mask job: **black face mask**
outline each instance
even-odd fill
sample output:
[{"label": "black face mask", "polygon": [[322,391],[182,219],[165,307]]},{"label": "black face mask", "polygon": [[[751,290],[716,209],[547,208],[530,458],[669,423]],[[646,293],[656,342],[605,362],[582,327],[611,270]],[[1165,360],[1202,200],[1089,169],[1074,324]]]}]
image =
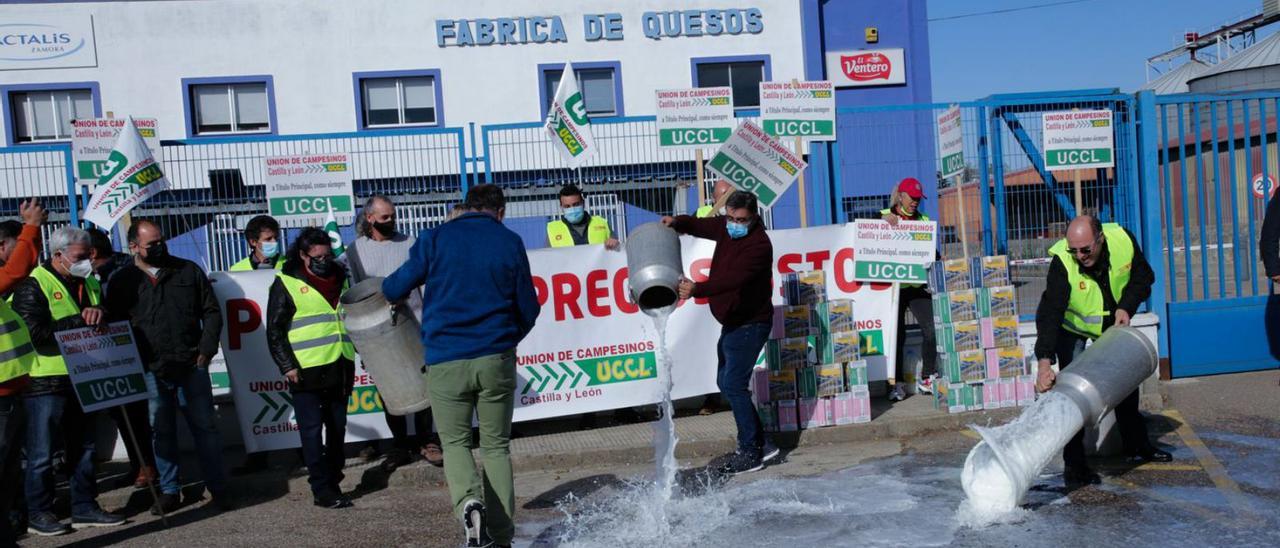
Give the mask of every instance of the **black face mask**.
[{"label": "black face mask", "polygon": [[323,258],[311,258],[309,270],[318,277],[327,277],[334,273],[335,263],[331,258],[327,256]]},{"label": "black face mask", "polygon": [[394,220],[392,221],[373,223],[372,225],[375,230],[385,237],[389,237],[396,233],[396,224]]},{"label": "black face mask", "polygon": [[146,249],[145,262],[154,266],[158,265],[169,257],[166,241],[157,241],[149,245]]}]

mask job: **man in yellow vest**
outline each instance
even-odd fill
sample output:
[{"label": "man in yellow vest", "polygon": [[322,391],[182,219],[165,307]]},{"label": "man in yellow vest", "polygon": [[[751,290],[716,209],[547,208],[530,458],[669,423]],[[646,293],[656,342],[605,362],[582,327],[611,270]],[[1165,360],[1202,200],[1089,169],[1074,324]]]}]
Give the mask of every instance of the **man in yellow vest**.
[{"label": "man in yellow vest", "polygon": [[562,217],[547,223],[548,246],[554,248],[601,244],[610,250],[618,250],[620,246],[619,241],[614,237],[607,220],[602,217],[589,215],[585,210],[585,199],[580,189],[575,184],[566,184],[559,192],[559,200],[562,211]]},{"label": "man in yellow vest", "polygon": [[[101,289],[92,272],[90,235],[82,229],[69,226],[56,230],[50,238],[50,257],[14,290],[12,306],[29,330],[30,340],[37,354],[24,402],[27,415],[26,452],[28,460],[25,483],[26,498],[29,514],[28,531],[48,537],[67,533],[75,527],[120,525],[124,517],[103,511],[97,502],[96,465],[94,461],[97,427],[101,412],[85,413],[73,391],[68,372],[55,338],[55,332],[105,324],[106,314],[101,306]],[[54,514],[55,482],[52,464],[56,437],[60,438],[73,468],[70,483],[72,526],[61,523]]]},{"label": "man in yellow vest", "polygon": [[22,519],[11,520],[11,510],[15,501],[23,494],[22,459],[23,440],[22,435],[26,422],[23,393],[30,381],[29,373],[35,362],[35,351],[30,338],[30,333],[22,319],[9,305],[6,297],[17,284],[24,280],[38,263],[41,236],[40,229],[45,220],[45,211],[36,199],[32,199],[18,205],[23,222],[7,221],[0,223],[0,546],[14,546],[18,535],[27,528]]},{"label": "man in yellow vest", "polygon": [[[1095,340],[1112,325],[1127,326],[1140,304],[1150,296],[1154,274],[1132,234],[1116,223],[1103,224],[1095,217],[1087,215],[1075,218],[1068,226],[1067,236],[1049,249],[1052,260],[1044,291],[1037,310],[1037,338],[1034,352],[1038,359],[1037,390],[1043,392],[1051,388],[1056,378],[1052,365],[1056,359],[1060,368],[1066,368],[1084,349],[1087,340]],[[1138,410],[1138,391],[1136,390],[1117,406],[1115,412],[1124,447],[1130,461],[1137,464],[1149,461],[1166,462],[1171,460],[1171,454],[1154,447],[1149,439],[1144,420]],[[1082,429],[1064,448],[1064,480],[1070,487],[1096,483],[1101,479],[1086,464]]]},{"label": "man in yellow vest", "polygon": [[249,255],[231,266],[228,271],[250,271],[258,269],[272,269],[279,270],[284,261],[280,242],[281,238],[281,231],[278,222],[272,217],[268,215],[259,215],[252,218],[247,224],[243,234],[244,238],[250,249]]},{"label": "man in yellow vest", "polygon": [[723,212],[728,195],[734,190],[733,186],[725,180],[720,180],[714,185],[713,192],[713,203],[704,205],[698,208],[695,213],[695,217],[700,218],[704,218],[723,215]]}]

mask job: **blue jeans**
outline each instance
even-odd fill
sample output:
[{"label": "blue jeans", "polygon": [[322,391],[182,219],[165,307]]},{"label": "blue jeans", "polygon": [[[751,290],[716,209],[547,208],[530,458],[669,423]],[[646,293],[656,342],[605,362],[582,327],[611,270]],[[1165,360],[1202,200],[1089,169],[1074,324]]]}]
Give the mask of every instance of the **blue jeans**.
[{"label": "blue jeans", "polygon": [[717,384],[721,393],[730,404],[738,430],[738,451],[759,455],[764,445],[758,413],[752,401],[749,386],[753,368],[769,336],[772,327],[770,323],[760,322],[734,327],[724,327],[717,345],[718,361]]},{"label": "blue jeans", "polygon": [[151,396],[149,403],[150,420],[153,430],[153,444],[161,491],[166,494],[179,494],[181,485],[179,475],[179,455],[176,420],[177,410],[181,410],[192,435],[205,486],[213,494],[219,494],[225,489],[226,479],[223,463],[222,444],[216,427],[211,382],[207,370],[193,367],[188,371],[169,379],[160,378],[148,371],[145,376]]},{"label": "blue jeans", "polygon": [[27,507],[30,513],[53,511],[55,480],[52,465],[55,436],[60,436],[63,440],[68,462],[74,465],[70,486],[72,513],[77,515],[98,509],[94,457],[98,412],[85,414],[73,393],[67,392],[29,396],[24,400],[27,417],[26,441],[27,451],[27,466],[25,482]]},{"label": "blue jeans", "polygon": [[348,397],[342,386],[337,386],[317,391],[300,391],[292,393],[295,419],[298,425],[303,458],[309,474],[309,483],[315,497],[335,497],[341,494],[340,484],[343,478],[345,429],[347,421],[347,409]]},{"label": "blue jeans", "polygon": [[0,547],[16,546],[16,532],[10,529],[10,511],[16,509],[15,504],[23,493],[23,480],[21,468],[21,453],[23,446],[23,433],[26,425],[25,411],[22,398],[16,395],[0,396]]}]

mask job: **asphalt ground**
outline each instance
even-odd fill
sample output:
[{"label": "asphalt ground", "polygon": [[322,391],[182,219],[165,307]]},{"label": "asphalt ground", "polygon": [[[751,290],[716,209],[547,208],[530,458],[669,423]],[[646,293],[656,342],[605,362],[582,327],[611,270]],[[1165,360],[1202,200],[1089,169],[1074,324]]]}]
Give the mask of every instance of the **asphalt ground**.
[{"label": "asphalt ground", "polygon": [[[1139,546],[1157,543],[1154,537],[1135,536],[1107,523],[1149,522],[1165,531],[1185,525],[1188,533],[1164,536],[1161,545],[1202,545],[1203,531],[1221,531],[1211,544],[1280,546],[1280,371],[1268,371],[1163,382],[1164,408],[1148,410],[1149,429],[1176,460],[1133,467],[1117,459],[1099,459],[1094,464],[1104,475],[1103,485],[1067,492],[1053,474],[1055,462],[1028,498],[1032,516],[1027,522],[983,531],[953,529],[944,544],[972,545],[1070,543],[1074,526],[1105,543],[1107,538]],[[152,546],[460,546],[462,529],[451,513],[442,471],[419,461],[386,475],[373,464],[350,460],[344,485],[356,501],[353,509],[329,510],[314,507],[301,469],[290,470],[291,452],[275,454],[271,471],[232,479],[236,509],[219,513],[199,497],[199,483],[187,486],[188,504],[162,521],[147,512],[151,495],[127,486],[113,489],[123,464],[105,464],[101,502],[106,509],[125,513],[131,520],[123,526],[82,530],[60,537],[25,537],[23,546],[147,545]],[[818,429],[793,436],[784,461],[757,473],[726,479],[708,473],[707,464],[732,447],[733,424],[728,412],[677,418],[682,483],[693,498],[718,489],[728,494],[777,481],[818,486],[891,475],[905,483],[928,477],[937,490],[930,512],[939,515],[954,511],[953,499],[958,488],[958,470],[977,436],[964,425],[1002,422],[1015,416],[1016,408],[952,415],[934,411],[924,396],[891,406],[877,401],[870,424]],[[580,431],[565,423],[526,425],[527,435],[512,441],[518,499],[518,545],[556,546],[576,538],[567,528],[583,501],[609,501],[627,482],[652,476],[651,427],[642,423]],[[867,544],[863,529],[825,540],[830,546]],[[712,529],[699,544],[719,546],[725,532]],[[671,536],[659,536],[644,545],[676,545]],[[910,544],[913,538],[875,535],[874,539]],[[1065,521],[1073,527],[1049,527]],[[228,454],[229,464],[241,457]]]}]

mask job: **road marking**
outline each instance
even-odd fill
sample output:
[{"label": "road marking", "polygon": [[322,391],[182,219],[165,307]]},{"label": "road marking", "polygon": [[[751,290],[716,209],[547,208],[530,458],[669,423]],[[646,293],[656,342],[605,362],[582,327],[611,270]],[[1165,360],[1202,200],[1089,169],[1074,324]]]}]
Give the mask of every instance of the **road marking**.
[{"label": "road marking", "polygon": [[1201,440],[1191,427],[1188,421],[1175,409],[1166,409],[1161,414],[1180,423],[1175,432],[1187,447],[1191,449],[1206,473],[1218,489],[1237,512],[1241,518],[1249,522],[1259,522],[1258,516],[1254,512],[1247,498],[1235,481],[1231,479],[1225,468]]}]

